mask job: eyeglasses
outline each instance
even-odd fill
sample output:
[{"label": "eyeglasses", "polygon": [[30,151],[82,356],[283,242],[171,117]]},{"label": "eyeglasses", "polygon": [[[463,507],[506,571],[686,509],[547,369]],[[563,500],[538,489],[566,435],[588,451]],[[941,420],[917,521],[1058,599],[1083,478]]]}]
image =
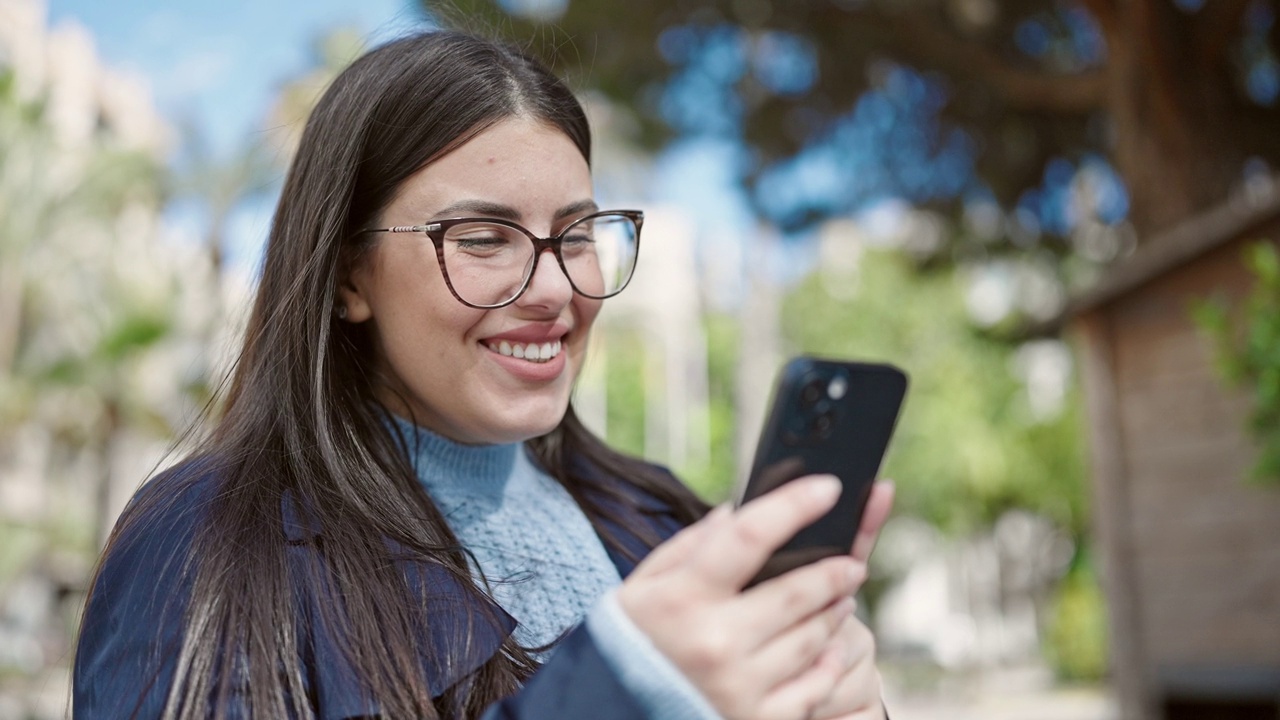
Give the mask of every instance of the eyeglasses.
[{"label": "eyeglasses", "polygon": [[463,218],[442,220],[420,225],[361,230],[362,233],[424,233],[433,241],[443,276],[452,294],[463,304],[479,309],[498,308],[514,302],[528,287],[539,259],[546,250],[552,251],[575,292],[591,299],[605,299],[620,293],[630,281],[636,265],[643,212],[633,210],[600,211],[575,220],[553,237],[540,238],[518,224],[500,219]]}]

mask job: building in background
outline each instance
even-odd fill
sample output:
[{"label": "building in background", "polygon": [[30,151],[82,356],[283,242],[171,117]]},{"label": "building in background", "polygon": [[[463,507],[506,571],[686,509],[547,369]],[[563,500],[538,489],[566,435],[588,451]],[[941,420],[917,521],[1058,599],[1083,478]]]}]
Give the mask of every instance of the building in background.
[{"label": "building in background", "polygon": [[1211,718],[1275,718],[1280,711],[1280,485],[1263,486],[1245,481],[1258,450],[1246,429],[1250,397],[1225,389],[1216,368],[1212,342],[1191,318],[1194,303],[1216,296],[1230,299],[1238,309],[1254,282],[1241,257],[1247,243],[1280,237],[1280,191],[1272,184],[1207,212],[1148,242],[1072,305],[1058,321],[1075,336],[1088,403],[1095,515],[1112,628],[1113,676],[1124,717],[1136,720]]}]

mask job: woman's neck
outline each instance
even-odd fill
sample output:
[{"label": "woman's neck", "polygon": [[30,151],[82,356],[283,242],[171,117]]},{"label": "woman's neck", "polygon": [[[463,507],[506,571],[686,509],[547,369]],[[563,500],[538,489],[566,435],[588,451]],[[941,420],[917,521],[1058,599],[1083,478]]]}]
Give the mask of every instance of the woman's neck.
[{"label": "woman's neck", "polygon": [[491,445],[471,445],[456,442],[431,430],[414,424],[397,416],[392,416],[395,430],[399,433],[415,472],[425,484],[434,485],[445,482],[464,484],[475,489],[490,487],[499,492],[511,474],[523,447],[523,442]]}]

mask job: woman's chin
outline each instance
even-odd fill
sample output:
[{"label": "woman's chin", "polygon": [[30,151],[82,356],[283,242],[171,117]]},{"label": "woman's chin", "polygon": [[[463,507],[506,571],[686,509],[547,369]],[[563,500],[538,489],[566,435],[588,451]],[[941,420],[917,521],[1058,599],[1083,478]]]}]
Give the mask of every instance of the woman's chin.
[{"label": "woman's chin", "polygon": [[485,415],[486,422],[480,427],[474,427],[469,434],[475,438],[474,442],[489,444],[499,444],[515,442],[522,442],[548,434],[558,427],[568,408],[568,397],[526,397],[507,403],[505,407],[495,408],[493,412]]}]

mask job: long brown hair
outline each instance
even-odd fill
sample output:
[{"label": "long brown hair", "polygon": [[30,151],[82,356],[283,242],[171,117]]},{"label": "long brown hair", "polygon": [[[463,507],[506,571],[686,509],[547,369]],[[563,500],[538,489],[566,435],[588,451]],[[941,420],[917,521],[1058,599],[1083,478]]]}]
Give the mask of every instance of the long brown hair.
[{"label": "long brown hair", "polygon": [[[404,556],[445,569],[471,597],[470,606],[486,607],[457,540],[416,479],[403,449],[388,430],[386,411],[374,403],[371,335],[364,326],[335,320],[336,287],[375,236],[355,232],[375,219],[407,177],[502,119],[517,115],[533,116],[563,131],[590,160],[590,133],[583,110],[569,89],[528,53],[453,32],[430,32],[390,42],[361,57],[334,81],[310,116],[274,215],[262,275],[242,352],[225,399],[224,410],[199,455],[217,487],[194,529],[188,564],[193,586],[184,610],[182,642],[165,716],[183,719],[222,716],[237,693],[247,717],[310,717],[299,638],[298,596],[342,599],[321,604],[319,616],[305,620],[330,627],[361,684],[386,718],[476,717],[483,707],[515,691],[537,666],[510,638],[484,665],[448,689],[429,687],[422,659],[443,650],[424,646],[432,620],[395,566]],[[545,469],[567,487],[611,547],[626,550],[606,529],[618,525],[652,546],[655,542],[617,478],[658,498],[682,521],[691,521],[706,509],[691,493],[662,472],[612,451],[583,427],[570,408],[554,432],[527,443]],[[289,563],[280,510],[286,496],[320,529],[319,567],[299,569]],[[107,555],[124,530],[142,522],[162,497],[142,493],[118,525]]]}]

